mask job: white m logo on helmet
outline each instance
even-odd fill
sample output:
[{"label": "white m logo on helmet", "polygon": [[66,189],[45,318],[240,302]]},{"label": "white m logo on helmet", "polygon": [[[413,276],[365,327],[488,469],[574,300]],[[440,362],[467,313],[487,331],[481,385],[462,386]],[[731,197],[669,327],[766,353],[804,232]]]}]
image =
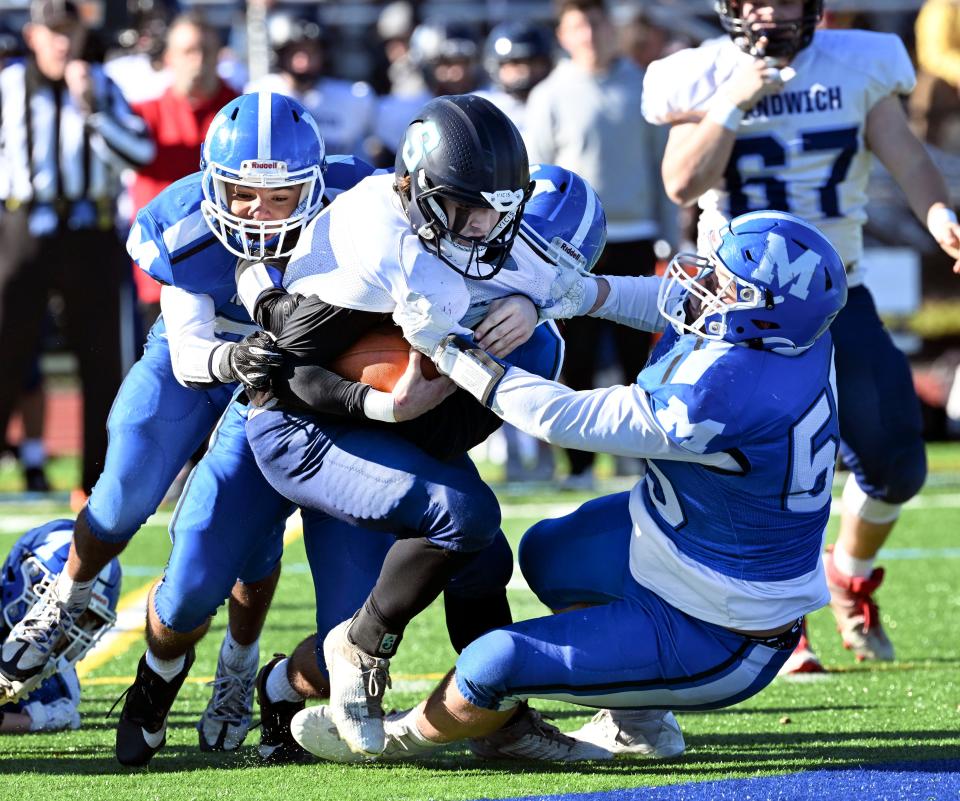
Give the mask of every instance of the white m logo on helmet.
[{"label": "white m logo on helmet", "polygon": [[821,260],[820,255],[811,250],[806,250],[796,260],[791,261],[787,252],[786,242],[781,235],[770,233],[767,239],[767,246],[759,265],[751,274],[756,280],[771,284],[776,280],[777,285],[782,289],[792,284],[787,291],[802,300],[806,300],[809,290],[809,285],[815,270]]}]

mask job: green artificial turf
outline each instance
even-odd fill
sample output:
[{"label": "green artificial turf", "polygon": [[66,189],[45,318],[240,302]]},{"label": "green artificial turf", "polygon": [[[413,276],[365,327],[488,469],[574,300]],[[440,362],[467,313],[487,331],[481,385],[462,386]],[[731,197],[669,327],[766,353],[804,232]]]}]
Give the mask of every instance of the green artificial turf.
[{"label": "green artificial turf", "polygon": [[[960,465],[960,447],[939,446],[930,452],[937,480],[905,511],[886,552],[887,579],[878,596],[885,624],[898,651],[897,663],[859,666],[842,648],[828,610],[810,616],[811,640],[831,674],[809,681],[778,680],[755,698],[726,711],[678,714],[689,747],[682,759],[667,763],[632,761],[571,765],[483,763],[457,748],[418,764],[349,766],[328,764],[275,768],[258,767],[255,751],[259,730],[252,730],[246,745],[235,754],[202,754],[198,749],[194,725],[206,702],[225,620],[223,611],[198,649],[197,661],[171,715],[167,746],[147,769],[124,769],[113,760],[114,717],[105,715],[132,676],[143,647],[140,641],[93,672],[84,686],[83,729],[72,733],[0,737],[0,800],[47,796],[58,799],[164,799],[333,799],[337,801],[498,798],[659,785],[958,756],[960,751],[960,654],[956,632],[960,598],[956,592],[960,550],[960,482],[948,472]],[[414,622],[393,665],[394,688],[386,694],[387,707],[406,707],[418,702],[454,660],[437,605]],[[288,651],[311,630],[313,594],[302,545],[298,540],[287,548],[283,575],[261,644],[261,662],[277,651]],[[165,512],[143,529],[124,554],[125,594],[142,586],[161,570],[169,550]],[[588,496],[545,492],[528,493],[502,490],[504,526],[514,546],[525,528],[540,517],[556,515]],[[69,513],[57,504],[5,503],[0,507],[0,549],[12,546],[18,526]],[[541,703],[563,729],[577,728],[591,712],[560,704]],[[546,612],[526,589],[510,591],[517,620]]]}]

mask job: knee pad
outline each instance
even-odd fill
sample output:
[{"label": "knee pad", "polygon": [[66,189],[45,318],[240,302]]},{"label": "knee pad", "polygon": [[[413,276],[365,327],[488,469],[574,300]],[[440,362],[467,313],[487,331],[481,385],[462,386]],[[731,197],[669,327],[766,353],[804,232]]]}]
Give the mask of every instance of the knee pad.
[{"label": "knee pad", "polygon": [[922,441],[898,452],[887,454],[883,463],[879,468],[862,462],[846,482],[843,497],[843,507],[870,522],[885,523],[896,519],[898,512],[894,512],[891,507],[898,508],[919,493],[926,479],[927,467],[925,450]]},{"label": "knee pad", "polygon": [[203,575],[203,571],[194,571],[189,578],[178,578],[175,582],[165,575],[154,594],[154,610],[162,624],[176,633],[188,633],[202,625],[228,599],[233,582],[225,590],[214,587],[208,576]]},{"label": "knee pad", "polygon": [[508,629],[499,629],[487,633],[471,644],[463,651],[456,664],[456,679],[458,688],[466,700],[480,708],[498,710],[515,706],[517,701],[505,702],[510,682],[520,657],[520,635]]},{"label": "knee pad", "polygon": [[486,485],[478,482],[475,488],[470,492],[446,493],[445,525],[440,526],[443,530],[439,534],[430,537],[431,541],[443,546],[466,552],[478,552],[490,546],[500,532],[501,516],[499,504],[492,490]]},{"label": "knee pad", "polygon": [[518,564],[525,581],[540,601],[552,609],[562,608],[565,604],[559,598],[552,597],[550,584],[546,577],[554,574],[550,567],[557,557],[558,543],[555,535],[559,526],[557,520],[544,520],[534,525],[524,533],[518,548]]},{"label": "knee pad", "polygon": [[899,517],[901,505],[873,498],[865,493],[858,484],[854,475],[850,474],[845,483],[841,499],[843,510],[858,517],[867,522],[880,525],[893,522]]},{"label": "knee pad", "polygon": [[93,489],[86,510],[88,526],[96,538],[105,542],[115,543],[128,542],[157,509],[169,485],[160,488],[160,481],[148,477],[163,472],[148,465],[145,469],[134,471],[125,476],[125,470],[112,470],[109,462]]}]

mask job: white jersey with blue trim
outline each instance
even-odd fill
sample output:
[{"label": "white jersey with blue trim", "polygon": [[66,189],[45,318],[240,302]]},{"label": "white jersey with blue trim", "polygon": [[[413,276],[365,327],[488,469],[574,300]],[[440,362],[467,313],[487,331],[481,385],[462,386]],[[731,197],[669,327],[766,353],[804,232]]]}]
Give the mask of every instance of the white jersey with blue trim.
[{"label": "white jersey with blue trim", "polygon": [[[774,209],[791,212],[815,224],[834,244],[848,268],[862,257],[862,227],[866,220],[867,186],[873,157],[864,142],[866,116],[877,102],[892,95],[907,95],[915,85],[915,73],[902,41],[896,35],[854,30],[817,30],[810,45],[798,54],[790,66],[796,71],[780,93],[764,97],[743,117],[723,182],[700,196],[700,240],[734,216],[753,210]],[[663,124],[681,119],[684,112],[707,111],[719,88],[737,69],[753,60],[725,36],[651,63],[645,76],[643,98],[644,116],[651,122]]]},{"label": "white jersey with blue trim", "polygon": [[341,307],[388,314],[401,305],[414,306],[437,323],[430,331],[404,332],[410,342],[428,354],[448,332],[470,334],[469,330],[483,319],[492,300],[516,294],[526,295],[537,307],[552,303],[550,289],[557,277],[558,265],[545,254],[543,241],[529,234],[518,236],[502,269],[493,278],[485,280],[467,279],[445,264],[413,233],[395,191],[393,174],[373,175],[340,197],[313,221],[299,241],[284,273],[284,285],[289,291],[318,296],[321,300]]},{"label": "white jersey with blue trim", "polygon": [[552,444],[645,459],[646,474],[631,492],[630,508],[634,526],[628,562],[634,578],[683,612],[718,625],[750,631],[773,629],[826,604],[829,600],[820,555],[829,512],[838,430],[831,338],[825,334],[806,352],[790,357],[721,342],[707,342],[693,335],[679,336],[670,328],[635,384],[577,392],[511,367],[496,389],[494,408],[507,422]]}]

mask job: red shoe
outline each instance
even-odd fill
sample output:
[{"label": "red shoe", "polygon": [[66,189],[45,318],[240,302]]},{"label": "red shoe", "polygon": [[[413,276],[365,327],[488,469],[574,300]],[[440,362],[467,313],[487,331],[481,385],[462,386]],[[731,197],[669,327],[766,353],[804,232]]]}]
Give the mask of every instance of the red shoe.
[{"label": "red shoe", "polygon": [[833,546],[828,546],[823,557],[831,600],[830,604],[845,648],[853,652],[858,662],[866,660],[894,661],[894,649],[882,626],[878,607],[872,596],[881,584],[884,576],[884,568],[876,567],[868,578],[849,576],[836,569],[833,559]]},{"label": "red shoe", "polygon": [[810,646],[807,636],[807,624],[804,620],[801,637],[795,649],[778,672],[778,676],[785,676],[803,674],[825,673],[826,671],[822,664]]}]

